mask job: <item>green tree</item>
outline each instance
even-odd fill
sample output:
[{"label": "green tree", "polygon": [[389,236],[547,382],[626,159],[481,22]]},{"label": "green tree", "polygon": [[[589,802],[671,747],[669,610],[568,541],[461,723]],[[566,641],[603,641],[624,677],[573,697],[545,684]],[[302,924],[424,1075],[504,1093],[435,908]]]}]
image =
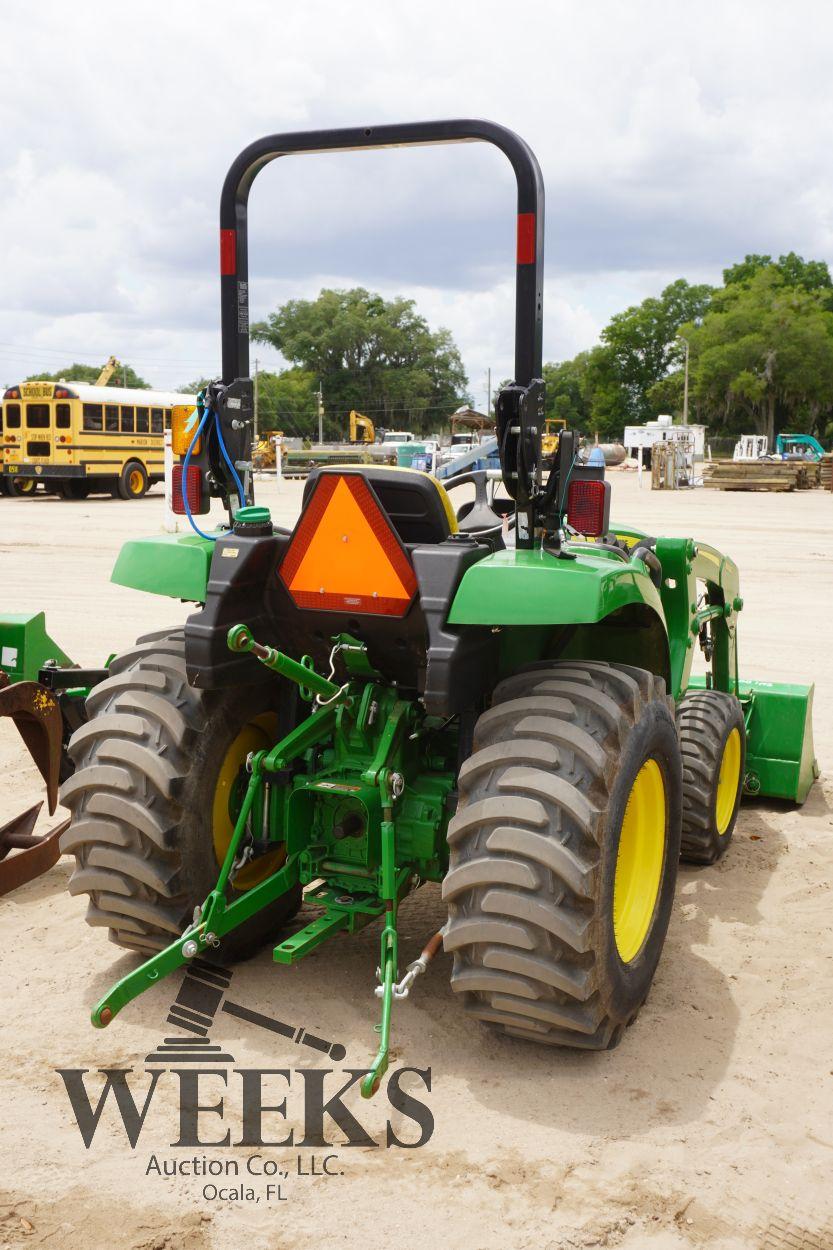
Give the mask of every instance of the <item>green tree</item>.
[{"label": "green tree", "polygon": [[205,389],[216,378],[207,378],[203,377],[177,387],[176,390],[180,393],[197,395],[200,391]]},{"label": "green tree", "polygon": [[326,412],[341,428],[351,407],[364,412],[381,425],[407,420],[414,429],[427,429],[470,397],[466,393],[467,380],[460,356],[448,329],[431,330],[411,299],[397,298],[389,301],[360,287],[349,290],[322,290],[316,300],[291,300],[252,328],[252,339],[274,346],[288,361],[321,382]]},{"label": "green tree", "polygon": [[766,263],[741,280],[733,279],[714,298],[702,324],[682,328],[691,345],[691,389],[707,422],[736,432],[752,423],[773,442],[777,429],[789,427],[800,430],[817,427],[833,408],[833,315],[827,307],[827,288],[788,285],[783,268]]},{"label": "green tree", "polygon": [[546,400],[546,416],[565,418],[569,427],[586,428],[590,420],[591,398],[588,375],[590,352],[581,352],[571,360],[547,363],[543,367],[543,375],[547,385]]},{"label": "green tree", "polygon": [[684,349],[678,337],[682,325],[700,322],[709,306],[714,289],[704,284],[692,285],[682,277],[665,288],[659,297],[651,297],[613,316],[601,337],[610,354],[604,362],[605,390],[618,387],[623,392],[621,402],[615,402],[611,393],[605,405],[608,422],[621,410],[625,420],[621,423],[644,421],[652,415],[648,393],[680,360]]},{"label": "green tree", "polygon": [[619,382],[615,358],[609,347],[598,346],[567,361],[544,364],[543,373],[547,386],[546,415],[566,418],[568,426],[607,437],[621,437],[623,425],[629,420],[627,393]]},{"label": "green tree", "polygon": [[827,263],[823,261],[806,261],[793,251],[780,256],[777,262],[773,262],[771,255],[747,254],[743,261],[723,270],[724,286],[748,283],[765,269],[772,269],[787,286],[799,287],[807,291],[825,290],[829,292],[833,291],[833,283]]},{"label": "green tree", "polygon": [[[258,375],[258,421],[260,429],[283,429],[289,436],[313,437],[317,439],[317,379],[310,373],[298,368],[291,368],[278,373],[262,372]],[[324,433],[326,438],[342,439],[346,436],[340,425],[331,420],[326,420]]]},{"label": "green tree", "polygon": [[[99,376],[104,365],[96,366],[79,363],[74,363],[53,373],[43,372],[36,373],[25,379],[27,381],[48,381],[57,382],[63,380],[94,384]],[[138,389],[151,389],[150,384],[138,375],[131,366],[120,364],[106,385],[110,387],[124,387]]]},{"label": "green tree", "polygon": [[[671,372],[647,389],[646,398],[653,416],[664,414],[682,417],[684,405],[684,369],[676,369]],[[692,407],[692,396],[689,395],[689,406]]]}]

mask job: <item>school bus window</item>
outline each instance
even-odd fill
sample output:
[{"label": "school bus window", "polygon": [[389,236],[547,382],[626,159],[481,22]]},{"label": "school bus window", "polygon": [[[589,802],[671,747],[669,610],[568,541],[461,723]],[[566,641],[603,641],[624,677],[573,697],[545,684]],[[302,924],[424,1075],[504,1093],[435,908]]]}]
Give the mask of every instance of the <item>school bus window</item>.
[{"label": "school bus window", "polygon": [[6,429],[17,429],[21,428],[21,414],[20,405],[16,404],[6,404],[4,413]]},{"label": "school bus window", "polygon": [[161,409],[153,408],[155,409],[151,409],[151,433],[162,433],[164,429],[163,418],[163,414]]},{"label": "school bus window", "polygon": [[138,407],[136,410],[136,433],[147,433],[149,429],[149,410],[145,407]]},{"label": "school bus window", "polygon": [[98,404],[83,403],[83,429],[86,431],[96,431],[100,432],[102,429],[102,418],[103,414],[102,405]]},{"label": "school bus window", "polygon": [[49,428],[50,422],[50,413],[48,404],[35,404],[29,403],[26,407],[26,423],[28,429],[40,429]]},{"label": "school bus window", "polygon": [[56,406],[56,427],[60,429],[68,429],[71,425],[71,410],[69,404],[59,403]]},{"label": "school bus window", "polygon": [[123,406],[121,410],[121,428],[122,432],[133,433],[135,425],[134,406]]},{"label": "school bus window", "polygon": [[116,405],[105,405],[105,432],[118,432],[119,428],[119,407]]},{"label": "school bus window", "polygon": [[172,409],[166,409],[164,416],[164,430],[171,430],[172,426]]}]

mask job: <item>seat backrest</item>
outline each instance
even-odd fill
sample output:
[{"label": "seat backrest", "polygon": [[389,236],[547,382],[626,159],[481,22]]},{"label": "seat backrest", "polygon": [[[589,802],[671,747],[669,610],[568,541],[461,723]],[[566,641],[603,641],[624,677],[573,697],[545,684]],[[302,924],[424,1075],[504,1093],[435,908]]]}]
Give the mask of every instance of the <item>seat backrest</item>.
[{"label": "seat backrest", "polygon": [[304,489],[303,504],[305,509],[316,484],[321,476],[349,474],[360,474],[371,487],[403,545],[410,546],[441,543],[457,530],[455,514],[444,487],[430,475],[416,470],[386,466],[349,464],[344,466],[322,466],[311,470]]}]

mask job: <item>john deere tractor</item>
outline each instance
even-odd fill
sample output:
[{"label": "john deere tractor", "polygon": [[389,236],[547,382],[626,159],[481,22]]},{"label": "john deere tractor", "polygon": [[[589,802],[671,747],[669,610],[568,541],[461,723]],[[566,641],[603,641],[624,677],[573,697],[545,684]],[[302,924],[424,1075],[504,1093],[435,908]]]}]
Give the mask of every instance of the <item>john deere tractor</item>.
[{"label": "john deere tractor", "polygon": [[[544,191],[537,159],[520,137],[490,122],[460,120],[270,136],[248,147],[232,164],[223,186],[220,215],[223,372],[175,428],[174,500],[196,532],[128,542],[112,575],[121,584],[196,603],[183,628],[144,637],[113,663],[87,700],[89,719],[70,742],[76,770],[62,791],[74,819],[62,842],[78,859],[70,890],[89,895],[88,921],[147,958],[98,1002],[91,1018],[99,1028],[158,979],[198,958],[237,959],[269,941],[279,964],[292,964],[324,943],[379,922],[380,1043],[361,1088],[370,1096],[387,1068],[391,1013],[441,944],[453,955],[452,985],[465,1012],[512,1037],[587,1049],[611,1048],[634,1019],[650,988],[667,931],[679,859],[710,864],[729,847],[743,791],[803,801],[815,775],[810,718],[813,688],[741,681],[738,670],[739,583],[732,559],[691,538],[657,538],[611,521],[605,468],[578,464],[575,432],[563,430],[548,473],[541,468]],[[253,399],[249,368],[247,201],[253,179],[269,162],[289,154],[475,140],[492,143],[508,157],[517,179],[515,380],[499,394],[496,422],[504,493],[487,500],[484,474],[468,474],[444,487],[426,473],[369,465],[326,466],[311,472],[293,532],[274,527],[268,509],[254,505],[249,461]],[[396,921],[405,898],[428,882],[441,883],[449,920],[406,968],[400,962]],[[226,501],[229,523],[207,532],[198,528],[213,496]],[[706,675],[690,675],[699,649]]]}]

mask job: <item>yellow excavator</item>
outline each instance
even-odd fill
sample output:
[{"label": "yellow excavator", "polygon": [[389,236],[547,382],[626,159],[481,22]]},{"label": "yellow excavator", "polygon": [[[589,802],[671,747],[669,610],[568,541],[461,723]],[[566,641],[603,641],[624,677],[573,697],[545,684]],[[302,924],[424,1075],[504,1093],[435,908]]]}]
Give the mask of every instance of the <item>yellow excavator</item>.
[{"label": "yellow excavator", "polygon": [[545,420],[545,427],[542,436],[542,456],[552,459],[557,449],[561,432],[567,428],[566,418],[548,417]]},{"label": "yellow excavator", "polygon": [[118,359],[111,355],[103,367],[94,385],[103,387],[108,385],[109,382],[116,370],[122,367]]},{"label": "yellow excavator", "polygon": [[253,446],[253,471],[261,471],[265,469],[274,469],[276,465],[276,456],[275,439],[282,440],[284,436],[283,430],[269,429],[260,432],[257,443]]},{"label": "yellow excavator", "polygon": [[553,467],[561,435],[567,428],[567,419],[558,417],[546,417],[541,441],[542,457],[541,462],[543,467],[548,469]]},{"label": "yellow excavator", "polygon": [[374,424],[368,417],[352,409],[349,414],[349,443],[374,443],[376,437]]}]

